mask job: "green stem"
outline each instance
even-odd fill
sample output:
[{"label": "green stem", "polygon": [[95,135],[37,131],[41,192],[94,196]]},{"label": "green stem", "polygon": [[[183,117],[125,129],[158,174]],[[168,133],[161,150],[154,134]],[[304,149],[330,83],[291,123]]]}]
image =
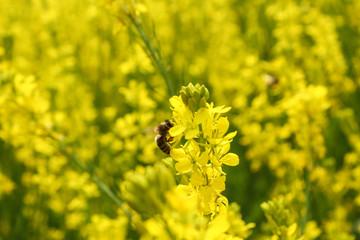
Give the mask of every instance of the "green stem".
[{"label": "green stem", "polygon": [[74,152],[70,153],[66,150],[67,148],[64,142],[60,142],[60,152],[73,161],[84,171],[88,173],[93,181],[97,184],[98,188],[104,193],[115,203],[121,208],[131,221],[132,217],[132,216],[128,209],[127,209],[123,206],[123,202],[118,196],[113,193],[109,187],[89,170],[89,168],[82,163]]},{"label": "green stem", "polygon": [[302,218],[301,227],[301,235],[305,234],[304,233],[310,209],[310,184],[311,186],[309,174],[312,169],[313,164],[314,160],[313,156],[313,152],[311,144],[311,136],[310,125],[308,125],[307,128],[307,149],[309,157],[309,161],[308,168],[306,166],[304,169],[304,180],[306,185],[305,188],[305,212]]},{"label": "green stem", "polygon": [[150,42],[150,41],[141,24],[138,23],[135,18],[131,14],[129,17],[132,22],[136,28],[141,38],[145,44],[150,53],[153,60],[157,66],[166,83],[168,87],[169,92],[171,96],[175,95],[175,91],[174,86],[170,78],[167,73],[163,64],[160,58],[159,54]]},{"label": "green stem", "polygon": [[305,230],[306,225],[309,212],[310,204],[310,182],[309,173],[307,169],[305,169],[304,172],[304,176],[306,185],[305,190],[305,212],[302,219],[301,230],[301,235],[303,235]]}]

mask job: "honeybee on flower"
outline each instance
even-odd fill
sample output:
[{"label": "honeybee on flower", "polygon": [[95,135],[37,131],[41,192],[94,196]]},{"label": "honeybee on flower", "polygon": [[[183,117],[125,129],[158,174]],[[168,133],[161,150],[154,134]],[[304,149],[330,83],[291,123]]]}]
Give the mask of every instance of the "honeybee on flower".
[{"label": "honeybee on flower", "polygon": [[165,121],[159,124],[154,130],[157,134],[155,137],[155,141],[158,146],[164,153],[169,154],[170,154],[171,147],[169,143],[169,141],[170,143],[173,139],[174,138],[169,136],[169,130],[175,125],[169,120],[165,120]]},{"label": "honeybee on flower", "polygon": [[179,174],[188,174],[190,186],[194,188],[194,192],[198,199],[198,208],[200,213],[207,215],[217,215],[223,206],[227,207],[227,199],[221,193],[225,188],[226,175],[222,170],[222,165],[236,166],[239,162],[238,156],[233,153],[227,153],[230,149],[230,143],[236,134],[236,131],[226,134],[229,128],[229,122],[227,118],[220,116],[228,111],[232,108],[222,106],[214,107],[214,104],[205,101],[209,98],[207,89],[203,86],[190,84],[180,90],[180,96],[174,96],[169,100],[172,107],[174,124],[169,131],[170,136],[180,141],[184,137],[186,142],[179,147],[175,147],[171,149],[170,154],[175,161],[175,168]]}]

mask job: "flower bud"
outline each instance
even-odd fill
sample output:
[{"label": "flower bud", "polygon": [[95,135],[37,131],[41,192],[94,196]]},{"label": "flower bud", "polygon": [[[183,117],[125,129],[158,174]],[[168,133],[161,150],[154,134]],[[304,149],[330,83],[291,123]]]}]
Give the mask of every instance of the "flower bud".
[{"label": "flower bud", "polygon": [[[161,213],[164,206],[165,198],[165,193],[171,190],[176,185],[174,177],[170,169],[166,167],[163,163],[159,163],[149,167],[138,169],[132,173],[127,176],[125,181],[121,184],[121,188],[124,199],[128,204],[132,208],[140,214],[151,217],[156,214]],[[143,198],[139,198],[139,196],[143,196]]]},{"label": "flower bud", "polygon": [[187,105],[188,103],[188,98],[185,91],[183,90],[181,90],[180,93],[181,98],[184,104]]},{"label": "flower bud", "polygon": [[209,92],[205,86],[203,85],[196,84],[195,86],[191,83],[190,82],[188,86],[184,86],[182,87],[180,92],[180,96],[184,104],[194,113],[201,108],[207,107],[206,106],[206,101],[209,97]]},{"label": "flower bud", "polygon": [[199,93],[200,91],[200,95],[201,99],[203,97],[205,97],[205,100],[208,100],[209,96],[209,92],[207,88],[203,85],[202,85],[199,90],[200,90]]}]

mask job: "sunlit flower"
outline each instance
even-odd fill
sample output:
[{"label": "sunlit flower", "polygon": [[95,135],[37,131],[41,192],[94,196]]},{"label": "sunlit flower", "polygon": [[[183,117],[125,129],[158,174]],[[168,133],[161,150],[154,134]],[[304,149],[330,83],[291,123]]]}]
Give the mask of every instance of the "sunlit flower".
[{"label": "sunlit flower", "polygon": [[[170,99],[173,112],[173,117],[175,124],[169,131],[170,135],[179,139],[183,136],[188,141],[179,148],[173,148],[170,153],[171,157],[176,161],[175,168],[179,174],[190,174],[190,183],[195,189],[197,193],[199,204],[199,211],[204,214],[218,214],[221,203],[220,199],[227,199],[221,193],[225,188],[226,175],[222,170],[222,165],[236,166],[239,162],[238,156],[233,153],[228,153],[230,147],[230,143],[236,134],[236,131],[225,135],[229,128],[229,124],[228,119],[220,115],[227,112],[231,109],[223,106],[214,108],[214,104],[205,102],[198,105],[194,96],[201,96],[201,91],[205,92],[202,87],[190,85],[182,89],[181,96],[175,96]],[[188,106],[182,100],[186,99],[188,104],[191,103],[200,107],[193,107],[191,111]]]}]

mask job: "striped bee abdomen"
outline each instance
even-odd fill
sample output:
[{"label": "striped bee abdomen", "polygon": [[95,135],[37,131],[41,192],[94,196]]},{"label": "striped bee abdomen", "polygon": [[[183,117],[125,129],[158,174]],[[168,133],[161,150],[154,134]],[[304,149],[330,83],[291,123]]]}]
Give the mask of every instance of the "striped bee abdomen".
[{"label": "striped bee abdomen", "polygon": [[155,137],[155,141],[158,146],[164,153],[169,154],[170,154],[171,147],[167,140],[166,136],[158,135]]}]

